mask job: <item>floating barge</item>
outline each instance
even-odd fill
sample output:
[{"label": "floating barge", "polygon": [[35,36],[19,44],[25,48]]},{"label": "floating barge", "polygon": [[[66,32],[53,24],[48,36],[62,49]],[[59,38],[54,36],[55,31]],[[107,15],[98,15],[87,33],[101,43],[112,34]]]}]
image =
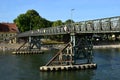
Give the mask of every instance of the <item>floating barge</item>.
[{"label": "floating barge", "polygon": [[66,71],[75,70],[79,70],[92,69],[96,69],[97,67],[98,66],[94,63],[90,63],[92,64],[86,64],[74,65],[60,66],[44,66],[40,67],[40,71],[64,71],[62,70]]},{"label": "floating barge", "polygon": [[41,51],[16,51],[12,52],[12,54],[43,54],[45,52]]}]

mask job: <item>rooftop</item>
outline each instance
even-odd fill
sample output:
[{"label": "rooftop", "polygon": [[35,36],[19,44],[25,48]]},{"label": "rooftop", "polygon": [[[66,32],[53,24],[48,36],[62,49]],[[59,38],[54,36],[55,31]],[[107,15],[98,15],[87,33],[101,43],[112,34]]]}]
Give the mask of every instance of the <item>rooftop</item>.
[{"label": "rooftop", "polygon": [[19,31],[15,23],[0,23],[0,32],[19,32]]}]

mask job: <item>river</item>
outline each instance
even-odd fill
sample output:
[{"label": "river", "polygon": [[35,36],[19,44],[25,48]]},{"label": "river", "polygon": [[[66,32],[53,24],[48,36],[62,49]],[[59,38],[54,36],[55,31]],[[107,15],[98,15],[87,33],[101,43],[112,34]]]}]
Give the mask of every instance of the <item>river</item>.
[{"label": "river", "polygon": [[1,50],[0,55],[0,80],[120,80],[120,49],[95,49],[94,52],[94,62],[97,63],[97,69],[91,70],[93,69],[87,70],[70,71],[54,72],[41,72],[39,69],[39,67],[45,65],[48,61],[54,55],[55,51],[47,51],[43,54],[27,55],[12,55],[11,52],[6,52],[8,51],[2,52]]}]

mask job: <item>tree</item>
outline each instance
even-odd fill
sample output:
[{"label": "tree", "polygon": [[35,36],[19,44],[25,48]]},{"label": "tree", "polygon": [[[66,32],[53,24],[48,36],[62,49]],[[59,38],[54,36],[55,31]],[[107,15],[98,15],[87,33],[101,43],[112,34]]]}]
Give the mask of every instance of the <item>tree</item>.
[{"label": "tree", "polygon": [[58,20],[52,23],[54,24],[51,26],[56,27],[62,25],[63,25],[63,24],[61,20]]},{"label": "tree", "polygon": [[19,29],[19,30],[23,32],[28,30],[30,28],[28,27],[27,27],[29,23],[29,21],[27,20],[29,20],[27,16],[25,14],[21,14],[17,17],[18,18],[13,21],[17,24],[17,25]]},{"label": "tree", "polygon": [[69,19],[67,20],[66,20],[64,24],[69,24],[74,23],[74,21],[70,19]]},{"label": "tree", "polygon": [[[55,27],[63,25],[63,22],[60,20],[55,21],[53,22],[52,27]],[[62,35],[53,35],[55,36],[50,36],[50,38],[54,40],[61,41]]]},{"label": "tree", "polygon": [[21,32],[29,31],[30,29],[33,30],[37,29],[51,26],[53,24],[51,22],[41,17],[37,11],[33,10],[29,10],[24,14],[20,14],[15,20],[14,18],[14,23],[16,23],[18,27]]}]

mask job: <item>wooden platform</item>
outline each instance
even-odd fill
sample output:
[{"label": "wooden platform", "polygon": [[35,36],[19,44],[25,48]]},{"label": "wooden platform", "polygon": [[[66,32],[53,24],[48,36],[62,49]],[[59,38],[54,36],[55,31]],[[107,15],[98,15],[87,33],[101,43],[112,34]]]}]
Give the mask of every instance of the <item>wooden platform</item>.
[{"label": "wooden platform", "polygon": [[80,70],[89,69],[93,69],[97,68],[97,65],[94,63],[90,64],[85,64],[75,65],[61,66],[44,66],[40,67],[40,71],[58,71],[67,70],[65,71],[74,70]]},{"label": "wooden platform", "polygon": [[12,52],[12,54],[41,54],[45,52],[42,51],[16,51]]}]

